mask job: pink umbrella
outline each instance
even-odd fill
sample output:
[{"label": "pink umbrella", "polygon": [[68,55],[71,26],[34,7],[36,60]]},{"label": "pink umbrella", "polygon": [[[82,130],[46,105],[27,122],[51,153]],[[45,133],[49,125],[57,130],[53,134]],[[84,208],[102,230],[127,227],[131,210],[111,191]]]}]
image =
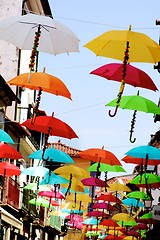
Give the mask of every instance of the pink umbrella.
[{"label": "pink umbrella", "polygon": [[62,193],[57,191],[52,190],[50,191],[41,191],[37,194],[40,196],[43,196],[52,198],[63,199],[65,198],[63,194]]},{"label": "pink umbrella", "polygon": [[98,202],[96,203],[92,206],[92,208],[103,209],[107,209],[109,211],[113,211],[117,209],[110,204],[105,202]]},{"label": "pink umbrella", "polygon": [[86,178],[81,180],[82,184],[85,186],[92,186],[105,187],[105,186],[108,187],[110,186],[106,185],[105,181],[102,180],[98,178],[94,177],[89,177],[91,178]]},{"label": "pink umbrella", "polygon": [[102,217],[106,218],[110,216],[102,211],[96,210],[94,211],[92,211],[87,214],[86,215],[86,216],[91,217],[91,216],[95,217],[99,218],[97,217]]}]

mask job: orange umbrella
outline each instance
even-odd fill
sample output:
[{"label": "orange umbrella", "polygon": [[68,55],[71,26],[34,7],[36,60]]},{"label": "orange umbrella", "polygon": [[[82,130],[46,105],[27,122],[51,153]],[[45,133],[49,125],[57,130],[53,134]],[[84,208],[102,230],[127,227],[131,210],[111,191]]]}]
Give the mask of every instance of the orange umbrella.
[{"label": "orange umbrella", "polygon": [[28,88],[32,90],[42,90],[42,91],[57,95],[57,96],[61,96],[71,99],[71,95],[69,91],[63,82],[58,78],[52,75],[48,74],[44,72],[35,72],[33,73],[25,73],[15,77],[7,82],[7,83],[11,85],[15,85],[24,88]]},{"label": "orange umbrella", "polygon": [[14,175],[19,176],[21,172],[21,171],[18,167],[13,164],[11,164],[7,162],[0,162],[0,175],[7,176],[5,177],[10,177]]},{"label": "orange umbrella", "polygon": [[0,142],[0,158],[4,158],[17,159],[23,159],[22,155],[13,147],[9,145],[6,143],[4,143]]},{"label": "orange umbrella", "polygon": [[146,163],[149,165],[153,165],[155,166],[159,164],[160,164],[160,158],[159,160],[157,159],[150,159],[138,158],[130,156],[126,156],[120,160],[125,161],[123,162],[128,163],[140,165],[146,165]]}]

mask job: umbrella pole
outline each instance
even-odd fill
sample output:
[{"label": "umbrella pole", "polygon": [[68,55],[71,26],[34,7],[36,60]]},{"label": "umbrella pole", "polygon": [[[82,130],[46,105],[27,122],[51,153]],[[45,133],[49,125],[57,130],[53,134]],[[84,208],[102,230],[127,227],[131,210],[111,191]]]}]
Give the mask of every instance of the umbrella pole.
[{"label": "umbrella pole", "polygon": [[126,47],[123,63],[123,68],[122,79],[118,95],[117,96],[116,106],[115,110],[113,114],[111,114],[111,110],[109,110],[109,115],[110,117],[114,117],[116,115],[118,108],[120,104],[121,98],[122,97],[125,85],[126,68],[129,58],[129,50],[130,46],[129,45],[129,41],[127,41],[126,46]]},{"label": "umbrella pole", "polygon": [[70,179],[69,184],[67,190],[65,194],[65,198],[66,197],[71,187],[72,181],[72,174],[70,174]]},{"label": "umbrella pole", "polygon": [[130,136],[130,139],[129,139],[131,143],[134,143],[136,140],[136,138],[132,139],[132,137],[134,130],[133,130],[135,126],[136,118],[137,110],[134,110],[134,111],[131,122]]},{"label": "umbrella pole", "polygon": [[33,116],[31,120],[31,122],[33,125],[36,119],[36,117],[38,114],[39,107],[42,93],[42,89],[43,88],[39,87],[39,91],[38,92],[36,101],[35,106],[33,109]]},{"label": "umbrella pole", "polygon": [[105,171],[105,192],[107,192],[107,186],[106,188],[107,182],[107,173],[109,172]]}]

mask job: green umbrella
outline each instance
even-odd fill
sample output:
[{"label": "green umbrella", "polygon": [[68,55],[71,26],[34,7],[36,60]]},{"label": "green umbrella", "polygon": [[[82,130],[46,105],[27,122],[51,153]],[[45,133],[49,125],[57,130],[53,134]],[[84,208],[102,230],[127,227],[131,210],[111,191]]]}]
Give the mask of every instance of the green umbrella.
[{"label": "green umbrella", "polygon": [[151,199],[150,196],[148,196],[145,192],[139,191],[133,191],[129,193],[125,196],[130,197],[143,200],[150,200]]},{"label": "green umbrella", "polygon": [[149,213],[144,214],[139,218],[141,219],[152,219],[153,217],[153,213],[151,212],[147,212]]},{"label": "green umbrella", "polygon": [[151,188],[159,188],[160,186],[160,176],[156,175],[157,174],[147,173],[142,173],[144,174],[139,174],[133,178],[130,182],[130,184],[134,184],[138,186],[139,187],[146,188],[150,187]]},{"label": "green umbrella", "polygon": [[137,222],[133,220],[129,221],[123,221],[121,220],[117,222],[119,225],[123,227],[124,226],[129,226],[131,227],[139,224],[135,223]]},{"label": "green umbrella", "polygon": [[[137,111],[141,111],[146,113],[159,114],[160,116],[160,108],[152,101],[146,98],[139,96],[139,90],[137,94],[138,95],[123,96],[120,101],[118,106],[123,109],[134,110],[133,117],[131,121],[130,137],[130,141],[133,142],[135,142],[136,139],[132,140],[132,135],[135,123],[136,117],[136,115]],[[117,99],[115,99],[113,100],[105,105],[105,106],[109,106],[116,107],[117,105]]]},{"label": "green umbrella", "polygon": [[[35,191],[37,190],[37,185],[37,184],[35,181],[34,183],[30,183],[28,184],[24,187],[22,188],[25,189]],[[52,185],[46,185],[48,184],[44,185],[39,185],[39,189],[38,190],[40,191],[51,191]]]},{"label": "green umbrella", "polygon": [[[113,166],[108,164],[100,163],[100,166],[99,171],[102,172],[126,172],[123,168],[122,166],[118,165],[113,165]],[[95,172],[97,171],[98,163],[94,163],[94,164],[90,166],[87,170],[87,171],[91,172]]]},{"label": "green umbrella", "polygon": [[34,198],[30,200],[29,203],[34,205],[37,206],[42,206],[43,207],[53,209],[51,210],[55,209],[48,200],[47,200],[43,198]]}]

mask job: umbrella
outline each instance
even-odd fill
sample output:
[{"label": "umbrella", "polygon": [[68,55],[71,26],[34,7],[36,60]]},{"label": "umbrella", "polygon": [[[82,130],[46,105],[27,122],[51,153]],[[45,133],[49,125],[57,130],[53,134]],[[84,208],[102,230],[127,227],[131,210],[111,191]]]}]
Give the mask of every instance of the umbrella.
[{"label": "umbrella", "polygon": [[110,203],[102,202],[96,202],[98,203],[94,203],[92,206],[93,209],[97,209],[95,208],[100,209],[105,209],[109,211],[114,211],[115,210],[115,206],[114,208]]},{"label": "umbrella", "polygon": [[148,164],[146,165],[157,166],[159,163],[160,165],[160,159],[156,159],[156,160],[154,159],[138,158],[130,156],[126,156],[120,160],[124,161],[126,163],[136,164],[142,166]]},{"label": "umbrella", "polygon": [[125,213],[118,213],[114,215],[113,215],[111,219],[117,221],[127,221],[125,222],[130,221],[135,221],[133,217],[129,214]]},{"label": "umbrella", "polygon": [[14,144],[14,142],[10,136],[9,135],[9,134],[4,131],[5,130],[0,129],[0,141],[2,142]]},{"label": "umbrella", "polygon": [[85,219],[83,222],[84,225],[96,225],[98,223],[99,225],[100,221],[99,219],[98,221],[98,219],[94,217],[92,217]]},{"label": "umbrella", "polygon": [[[149,75],[140,69],[136,67],[129,64],[127,64],[126,67],[125,83],[126,83],[135,87],[139,87],[149,89],[154,91],[158,90],[156,86],[152,80]],[[121,82],[122,78],[123,68],[123,64],[119,63],[109,63],[94,70],[89,74],[94,74],[110,80]]]},{"label": "umbrella", "polygon": [[62,193],[58,191],[51,190],[49,191],[41,191],[37,194],[40,196],[44,196],[47,197],[51,198],[49,197],[59,199],[64,199],[65,198],[63,194]]},{"label": "umbrella", "polygon": [[123,199],[122,202],[124,205],[132,207],[134,206],[135,207],[144,207],[144,205],[139,199],[131,198],[125,198],[127,199]]},{"label": "umbrella", "polygon": [[54,169],[54,173],[67,177],[70,177],[71,173],[73,177],[80,178],[89,177],[89,173],[82,168],[79,167],[74,165],[68,165],[60,167],[55,170]]},{"label": "umbrella", "polygon": [[42,166],[38,166],[34,167],[29,167],[25,169],[22,171],[21,170],[21,174],[23,174],[31,176],[40,177],[44,177],[47,172],[49,172],[49,169]]},{"label": "umbrella", "polygon": [[88,194],[82,193],[79,194],[75,192],[74,194],[70,194],[67,198],[67,202],[68,200],[70,201],[74,201],[77,202],[75,201],[82,202],[87,202],[87,203],[91,202],[91,198]]},{"label": "umbrella", "polygon": [[131,230],[147,230],[148,228],[147,224],[142,223],[138,223],[138,224],[132,227]]},{"label": "umbrella", "polygon": [[99,224],[105,226],[112,227],[116,228],[114,227],[119,227],[119,226],[114,220],[110,219],[106,220],[107,219],[103,219]]},{"label": "umbrella", "polygon": [[124,240],[137,240],[139,238],[132,236],[127,236],[122,239]]},{"label": "umbrella", "polygon": [[[29,190],[36,191],[38,186],[37,187],[37,183],[35,182],[31,183],[30,183],[23,187],[23,189],[28,189]],[[51,191],[52,186],[50,185],[40,185],[38,190],[41,191]]]},{"label": "umbrella", "polygon": [[14,175],[19,176],[21,172],[21,171],[18,167],[13,164],[11,164],[7,162],[0,162],[0,175],[7,177],[10,177]]},{"label": "umbrella", "polygon": [[85,186],[92,186],[105,187],[105,186],[108,187],[106,186],[110,187],[105,183],[106,182],[98,178],[94,177],[89,177],[91,178],[86,178],[81,180],[82,184]]},{"label": "umbrella", "polygon": [[122,236],[112,235],[108,235],[103,239],[106,240],[121,240],[125,238],[120,237]]},{"label": "umbrella", "polygon": [[70,139],[74,138],[78,138],[78,137],[71,127],[66,123],[61,120],[56,118],[53,116],[54,114],[52,113],[52,116],[37,116],[34,120],[34,122],[33,123],[33,119],[29,119],[22,123],[21,125],[26,127],[31,130],[41,132],[51,136],[57,136],[66,138]]},{"label": "umbrella", "polygon": [[34,205],[37,206],[41,206],[42,207],[54,209],[54,208],[50,203],[49,201],[43,198],[34,198],[30,200],[29,199],[29,203]]},{"label": "umbrella", "polygon": [[[111,165],[103,163],[100,163],[99,172],[126,172],[122,166],[118,165]],[[98,163],[95,163],[91,165],[87,170],[87,171],[92,172],[96,172],[98,165]]]},{"label": "umbrella", "polygon": [[[58,78],[52,75],[48,74],[44,72],[35,72],[31,74],[29,73],[24,73],[8,81],[7,83],[11,85],[15,85],[24,88],[28,88],[32,90],[40,90],[49,93],[54,94],[58,96],[61,96],[71,99],[71,95],[69,91],[63,82]],[[30,78],[28,82],[28,80],[29,76]]]},{"label": "umbrella", "polygon": [[[123,109],[134,110],[133,117],[131,121],[130,138],[130,142],[134,143],[136,139],[132,140],[133,129],[134,129],[136,117],[137,111],[141,111],[147,113],[160,114],[160,109],[154,102],[149,99],[145,98],[141,96],[139,96],[139,90],[137,94],[138,95],[134,95],[126,96],[121,97],[121,100],[118,106],[118,107]],[[117,103],[117,99],[115,99],[113,100],[105,105],[105,106],[109,106],[116,107]]]},{"label": "umbrella", "polygon": [[44,150],[38,150],[29,155],[28,158],[35,159],[37,159],[42,160],[40,159],[46,160],[52,162],[56,162],[72,164],[74,163],[73,159],[66,153],[62,151],[56,149],[52,147],[53,148],[46,148],[44,152],[42,151]]},{"label": "umbrella", "polygon": [[[133,178],[130,182],[130,184],[134,184],[139,187],[144,188],[146,188],[148,191],[148,188],[159,188],[160,186],[160,176],[156,175],[157,174],[147,173],[142,173],[144,174],[139,174]],[[147,191],[147,194],[151,197],[149,193]]]},{"label": "umbrella", "polygon": [[125,221],[121,220],[117,222],[117,223],[121,226],[131,227],[137,225],[136,221],[135,220],[131,220]]},{"label": "umbrella", "polygon": [[120,87],[119,92],[117,95],[117,98],[115,111],[112,115],[110,111],[109,110],[109,115],[113,117],[115,116],[119,106],[124,89],[125,85],[126,69],[128,62],[142,62],[155,63],[159,61],[160,57],[160,52],[159,45],[153,40],[148,36],[142,33],[138,32],[131,31],[131,26],[129,26],[129,30],[113,30],[106,32],[84,45],[84,47],[86,47],[92,51],[98,56],[100,56],[112,58],[117,59],[123,61],[123,67],[122,78]]},{"label": "umbrella", "polygon": [[68,183],[70,182],[66,179],[58,175],[57,175],[49,170],[44,174],[43,178],[44,177],[40,182],[40,185],[44,185],[49,184],[49,185],[64,184]]},{"label": "umbrella", "polygon": [[22,155],[13,147],[9,145],[6,143],[0,142],[0,158],[4,158],[17,159],[23,159]]},{"label": "umbrella", "polygon": [[133,191],[125,195],[128,197],[139,199],[144,200],[150,200],[150,196],[148,196],[145,192],[139,191]]},{"label": "umbrella", "polygon": [[121,191],[130,192],[131,191],[129,187],[128,187],[124,184],[122,184],[118,182],[115,182],[111,184],[108,184],[109,186],[108,190],[113,192],[115,191],[118,192],[116,191]]},{"label": "umbrella", "polygon": [[27,14],[22,16],[17,16],[6,19],[0,22],[0,39],[9,42],[14,45],[21,49],[26,50],[30,50],[33,45],[33,40],[36,31],[40,34],[39,38],[38,51],[56,55],[62,53],[79,52],[78,46],[79,44],[79,40],[73,32],[69,28],[62,24],[56,21],[50,17],[41,15],[33,14]]},{"label": "umbrella", "polygon": [[99,218],[97,217],[108,218],[106,217],[110,216],[103,211],[95,210],[93,211],[91,211],[85,215],[89,217],[94,217]]},{"label": "umbrella", "polygon": [[110,193],[107,193],[103,194],[95,198],[97,199],[94,200],[101,200],[111,202],[115,202],[121,204],[121,200],[116,196]]}]

